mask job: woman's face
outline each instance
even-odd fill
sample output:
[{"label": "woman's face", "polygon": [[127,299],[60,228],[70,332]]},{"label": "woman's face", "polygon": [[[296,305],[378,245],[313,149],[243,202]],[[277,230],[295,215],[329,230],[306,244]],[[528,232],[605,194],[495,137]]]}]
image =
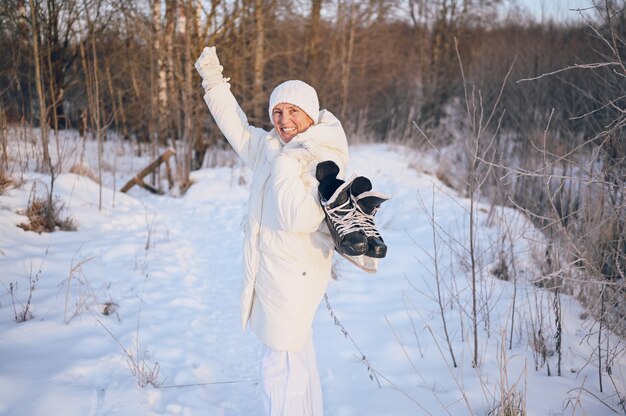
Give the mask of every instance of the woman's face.
[{"label": "woman's face", "polygon": [[272,111],[272,121],[282,140],[287,143],[298,134],[305,131],[313,124],[313,120],[301,109],[297,106],[287,103],[280,103],[275,106]]}]

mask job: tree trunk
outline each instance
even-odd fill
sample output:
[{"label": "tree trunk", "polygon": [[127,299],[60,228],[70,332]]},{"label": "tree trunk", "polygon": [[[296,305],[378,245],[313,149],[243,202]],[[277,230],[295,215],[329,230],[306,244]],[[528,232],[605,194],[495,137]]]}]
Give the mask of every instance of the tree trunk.
[{"label": "tree trunk", "polygon": [[[313,0],[312,3],[309,32],[307,48],[305,58],[305,73],[311,78],[315,72],[311,70],[314,68],[315,63],[318,59],[319,38],[320,16],[321,12],[322,0]],[[316,78],[312,81],[316,83]]]},{"label": "tree trunk", "polygon": [[264,112],[263,86],[264,76],[264,68],[265,64],[264,51],[265,24],[263,4],[263,0],[255,0],[254,10],[255,24],[255,43],[253,85],[253,100],[254,104],[253,111],[253,117],[256,123],[259,123],[262,119]]},{"label": "tree trunk", "polygon": [[91,41],[92,40],[93,68],[93,77],[94,99],[92,111],[92,115],[94,122],[94,129],[96,133],[98,148],[98,169],[99,191],[99,210],[103,209],[102,208],[102,167],[103,163],[102,159],[103,153],[103,133],[100,103],[100,93],[98,71],[98,64],[96,46],[95,35],[92,31]]},{"label": "tree trunk", "polygon": [[45,100],[43,88],[43,83],[40,56],[39,39],[39,32],[37,18],[37,8],[34,0],[29,0],[31,11],[32,26],[33,48],[33,54],[35,65],[35,76],[36,88],[38,96],[40,112],[40,125],[44,162],[51,177],[50,188],[48,194],[48,208],[46,211],[46,219],[47,225],[54,229],[55,219],[54,220],[53,198],[52,200],[54,181],[54,170],[49,152],[48,143],[48,111]]},{"label": "tree trunk", "polygon": [[341,67],[341,99],[340,114],[342,119],[346,118],[348,105],[348,97],[349,91],[350,75],[352,68],[352,59],[354,46],[356,25],[355,24],[355,19],[356,7],[354,3],[350,3],[349,9],[344,35],[341,46],[341,54],[342,58]]},{"label": "tree trunk", "polygon": [[170,157],[176,154],[173,148],[169,148],[157,158],[151,162],[136,175],[125,184],[120,190],[120,192],[125,193],[129,191],[134,185],[138,185],[152,193],[159,194],[159,190],[148,185],[143,182],[143,178],[158,168],[162,163],[166,163],[166,168],[168,171],[168,179],[171,188],[172,184],[172,180],[167,163]]},{"label": "tree trunk", "polygon": [[165,29],[165,35],[163,35],[161,20],[161,0],[157,0],[153,6],[153,22],[155,30],[154,49],[157,73],[157,86],[158,110],[156,119],[159,138],[163,135],[167,135],[167,123],[170,118],[170,106],[167,81],[168,80],[166,63],[164,57],[168,52],[168,41],[172,41],[168,37],[169,33]]},{"label": "tree trunk", "polygon": [[[161,19],[160,15],[161,11],[161,0],[153,0],[151,5],[152,11],[151,43],[150,52],[150,98],[149,115],[148,130],[150,141],[150,151],[152,159],[157,157],[159,136],[158,119],[158,112],[160,107],[159,100],[159,80],[158,75],[160,70],[159,65],[160,43],[159,39],[160,35],[159,31]],[[151,184],[155,185],[157,181],[156,173],[151,176]]]},{"label": "tree trunk", "polygon": [[[192,64],[187,64],[183,70],[183,94],[182,98],[183,110],[183,142],[185,143],[184,166],[182,181],[182,190],[188,189],[194,147],[193,144],[192,83]],[[184,26],[180,29],[184,30],[184,61],[190,63],[191,61],[192,36],[191,29],[193,22],[192,16],[193,4],[193,0],[186,0],[184,6]]]},{"label": "tree trunk", "polygon": [[172,109],[169,113],[168,128],[167,132],[169,138],[181,157],[176,159],[175,166],[176,176],[179,178],[185,178],[185,144],[183,141],[183,121],[181,111],[183,107],[181,99],[181,78],[177,64],[180,60],[182,53],[175,45],[178,28],[179,4],[178,0],[166,0],[165,23],[165,31],[164,42],[167,70],[167,87],[169,104]]}]

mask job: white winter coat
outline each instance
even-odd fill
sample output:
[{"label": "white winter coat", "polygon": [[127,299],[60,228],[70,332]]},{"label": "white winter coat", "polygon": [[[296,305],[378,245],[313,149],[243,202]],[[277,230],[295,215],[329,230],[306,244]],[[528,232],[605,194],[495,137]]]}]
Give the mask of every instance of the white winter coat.
[{"label": "white winter coat", "polygon": [[320,230],[324,215],[319,203],[315,167],[319,161],[333,160],[343,169],[349,160],[346,136],[339,120],[328,111],[322,110],[316,123],[283,146],[275,129],[269,132],[249,125],[246,117],[230,91],[230,84],[224,83],[212,88],[205,94],[204,99],[221,131],[244,162],[253,172],[247,215],[243,222],[245,236],[243,252],[244,277],[240,303],[242,323],[244,330],[249,319],[253,331],[264,344],[276,350],[301,350],[311,334],[312,322],[330,277],[333,248],[331,237]]}]

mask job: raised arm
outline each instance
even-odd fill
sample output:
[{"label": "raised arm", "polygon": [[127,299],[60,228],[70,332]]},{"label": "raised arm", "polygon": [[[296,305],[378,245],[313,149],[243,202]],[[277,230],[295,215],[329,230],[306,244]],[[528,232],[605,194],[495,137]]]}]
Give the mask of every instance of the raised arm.
[{"label": "raised arm", "polygon": [[229,78],[224,78],[222,74],[223,68],[217,56],[216,47],[205,47],[201,55],[194,65],[202,78],[202,85],[205,92],[204,99],[212,115],[221,131],[234,149],[249,167],[254,168],[263,138],[268,134],[262,129],[249,125],[247,118],[230,89]]}]

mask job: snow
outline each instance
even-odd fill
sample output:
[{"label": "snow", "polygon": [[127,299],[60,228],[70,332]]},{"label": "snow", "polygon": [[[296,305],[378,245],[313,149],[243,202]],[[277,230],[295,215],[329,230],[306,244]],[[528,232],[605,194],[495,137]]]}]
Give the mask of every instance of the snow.
[{"label": "snow", "polygon": [[[109,141],[102,189],[89,178],[66,172],[57,177],[53,192],[79,230],[39,234],[15,226],[28,220],[23,214],[33,191],[41,195],[49,184],[49,177],[32,170],[34,155],[18,147],[24,172],[15,169],[12,176],[21,182],[0,195],[0,284],[0,415],[261,415],[258,374],[261,346],[252,333],[241,331],[239,311],[242,233],[239,225],[245,211],[250,172],[236,162],[192,173],[193,187],[182,197],[152,195],[136,186],[127,195],[114,191],[150,160],[149,156],[135,157],[129,144]],[[611,380],[604,372],[603,393],[599,391],[595,327],[574,298],[562,295],[562,376],[556,376],[556,354],[547,358],[551,373],[532,347],[532,334],[541,326],[547,348],[554,348],[553,294],[529,283],[537,274],[531,256],[540,235],[514,210],[477,206],[478,300],[478,366],[472,366],[471,288],[468,245],[470,203],[426,172],[436,172],[432,159],[399,145],[352,145],[349,172],[370,177],[376,190],[393,195],[376,216],[377,224],[390,249],[375,275],[364,273],[337,255],[332,279],[314,324],[314,337],[323,389],[325,414],[332,416],[373,415],[488,415],[504,392],[514,390],[523,400],[527,415],[607,415],[624,412],[620,404],[626,393],[626,361],[616,336],[608,343],[615,352]],[[84,149],[80,161],[96,171],[95,144],[69,137],[63,143],[66,167],[78,162],[72,149]],[[496,279],[492,273],[503,255],[509,262],[514,252],[517,283]],[[437,275],[447,327],[457,367],[453,366],[438,302]],[[34,318],[18,324],[14,317],[28,306]],[[511,313],[516,312],[511,335]]]}]

